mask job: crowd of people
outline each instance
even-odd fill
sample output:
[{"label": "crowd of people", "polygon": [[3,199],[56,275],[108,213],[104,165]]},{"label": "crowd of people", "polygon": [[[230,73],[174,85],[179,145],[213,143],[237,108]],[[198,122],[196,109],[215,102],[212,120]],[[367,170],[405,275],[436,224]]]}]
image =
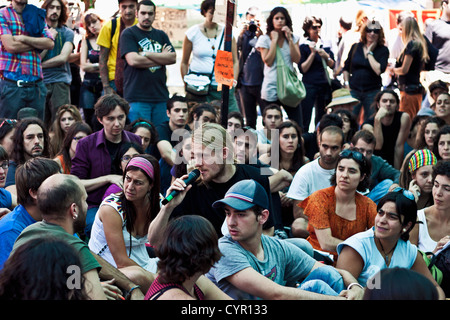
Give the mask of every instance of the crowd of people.
[{"label": "crowd of people", "polygon": [[[428,262],[450,255],[450,8],[448,0],[441,1],[442,17],[427,24],[427,30],[422,33],[415,17],[407,12],[399,13],[397,34],[389,36],[377,19],[360,10],[354,22],[340,18],[339,40],[335,43],[319,36],[325,17],[307,16],[302,23],[303,38],[293,32],[294,21],[285,7],[276,7],[268,13],[263,31],[260,10],[255,7],[248,8],[240,35],[231,45],[235,82],[229,92],[227,119],[222,119],[221,89],[213,73],[217,50],[224,50],[224,26],[214,22],[215,0],[203,0],[199,9],[205,20],[187,29],[183,43],[180,71],[186,86],[185,94],[168,94],[166,66],[176,63],[176,52],[166,32],[152,27],[157,8],[151,0],[119,0],[119,15],[107,20],[92,8],[81,13],[79,1],[45,0],[40,9],[24,0],[11,0],[11,4],[0,9],[0,272],[0,300],[109,300],[352,299],[358,300],[403,299],[449,299],[450,267]],[[277,53],[293,71],[298,66],[307,94],[297,107],[282,105],[277,92]],[[206,87],[194,91],[192,79],[206,81]]]}]

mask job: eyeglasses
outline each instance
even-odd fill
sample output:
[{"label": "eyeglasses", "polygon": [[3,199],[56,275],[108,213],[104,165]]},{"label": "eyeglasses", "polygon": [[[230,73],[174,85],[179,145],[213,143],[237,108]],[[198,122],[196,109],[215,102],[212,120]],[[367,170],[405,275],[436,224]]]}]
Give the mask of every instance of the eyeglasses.
[{"label": "eyeglasses", "polygon": [[400,187],[396,187],[392,192],[402,192],[403,195],[407,198],[413,201],[415,201],[415,199],[414,194],[410,191]]},{"label": "eyeglasses", "polygon": [[373,29],[367,28],[365,29],[366,33],[371,33],[373,32],[375,34],[379,34],[381,30],[382,29]]},{"label": "eyeglasses", "polygon": [[0,124],[0,128],[6,123],[12,126],[14,126],[17,122],[17,120],[15,119],[6,119]]},{"label": "eyeglasses", "polygon": [[9,168],[9,163],[6,161],[0,164],[0,166],[1,168],[5,170]]},{"label": "eyeglasses", "polygon": [[349,149],[345,149],[340,153],[340,157],[345,158],[350,157],[359,162],[361,162],[365,163],[366,160],[363,154],[358,151],[354,151]]},{"label": "eyeglasses", "polygon": [[121,159],[122,162],[127,162],[133,157],[129,155],[128,155],[124,155]]},{"label": "eyeglasses", "polygon": [[79,137],[76,136],[72,138],[74,139],[72,140],[78,141],[85,137],[86,136],[77,136]]},{"label": "eyeglasses", "polygon": [[310,27],[313,29],[314,30],[321,29],[321,25],[314,25]]}]

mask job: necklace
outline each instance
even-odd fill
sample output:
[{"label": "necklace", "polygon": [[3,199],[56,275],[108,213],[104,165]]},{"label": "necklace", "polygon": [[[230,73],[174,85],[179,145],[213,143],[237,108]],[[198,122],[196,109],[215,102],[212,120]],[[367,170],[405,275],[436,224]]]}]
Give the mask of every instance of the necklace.
[{"label": "necklace", "polygon": [[374,239],[378,239],[378,241],[380,245],[382,251],[384,255],[384,259],[387,267],[389,264],[389,254],[390,254],[395,250],[397,243],[395,245],[388,253],[386,253],[380,240],[381,239],[376,238]]},{"label": "necklace", "polygon": [[[214,52],[215,48],[215,44],[218,32],[218,25],[216,25],[216,31],[214,37],[214,39],[212,43],[211,47]],[[211,41],[209,37],[208,36],[207,28],[204,25],[204,31],[207,39],[210,44],[211,42]]]}]

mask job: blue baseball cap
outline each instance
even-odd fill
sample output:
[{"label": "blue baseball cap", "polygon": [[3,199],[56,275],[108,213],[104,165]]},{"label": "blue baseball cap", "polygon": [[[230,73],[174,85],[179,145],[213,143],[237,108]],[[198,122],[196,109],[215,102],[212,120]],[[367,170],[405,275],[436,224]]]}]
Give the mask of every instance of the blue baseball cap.
[{"label": "blue baseball cap", "polygon": [[243,211],[251,208],[256,205],[264,209],[269,209],[269,201],[267,193],[265,189],[257,182],[251,179],[247,179],[236,183],[229,189],[225,195],[224,199],[218,200],[213,203],[213,208],[219,208],[225,205],[229,206],[236,210]]}]

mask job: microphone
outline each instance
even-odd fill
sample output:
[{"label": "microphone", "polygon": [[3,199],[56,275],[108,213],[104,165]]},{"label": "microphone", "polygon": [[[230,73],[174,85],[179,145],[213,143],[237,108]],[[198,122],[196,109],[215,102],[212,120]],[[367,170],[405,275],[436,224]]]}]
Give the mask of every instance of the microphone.
[{"label": "microphone", "polygon": [[[190,183],[191,185],[200,175],[200,171],[197,169],[195,169],[191,172],[190,172],[188,177],[184,180],[183,180],[187,187]],[[165,205],[175,197],[181,191],[175,190],[173,190],[166,198],[162,200],[162,205]]]}]

